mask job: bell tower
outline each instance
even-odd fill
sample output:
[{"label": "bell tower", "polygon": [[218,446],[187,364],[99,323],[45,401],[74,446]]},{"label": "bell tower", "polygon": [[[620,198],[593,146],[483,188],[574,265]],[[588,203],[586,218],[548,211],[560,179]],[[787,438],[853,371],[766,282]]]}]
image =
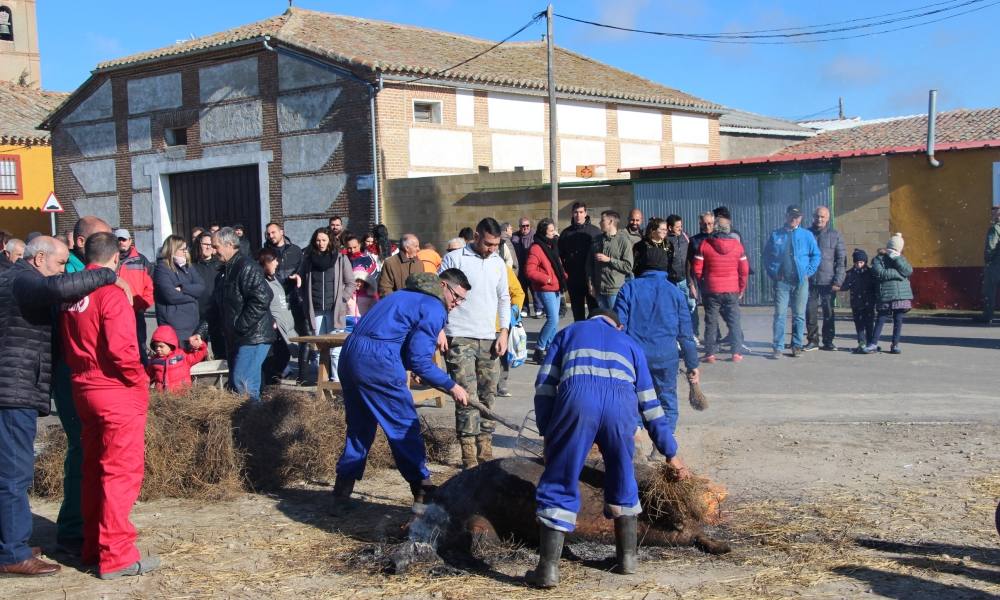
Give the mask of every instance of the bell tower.
[{"label": "bell tower", "polygon": [[0,80],[17,83],[37,89],[41,89],[41,76],[36,14],[36,0],[0,0]]}]

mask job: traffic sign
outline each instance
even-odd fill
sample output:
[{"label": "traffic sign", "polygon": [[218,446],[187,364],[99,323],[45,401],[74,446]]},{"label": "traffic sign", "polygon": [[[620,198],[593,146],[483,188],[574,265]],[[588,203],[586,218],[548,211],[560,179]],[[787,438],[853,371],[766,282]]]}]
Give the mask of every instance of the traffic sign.
[{"label": "traffic sign", "polygon": [[64,212],[64,208],[59,201],[54,192],[51,192],[40,211],[46,213],[59,213]]}]

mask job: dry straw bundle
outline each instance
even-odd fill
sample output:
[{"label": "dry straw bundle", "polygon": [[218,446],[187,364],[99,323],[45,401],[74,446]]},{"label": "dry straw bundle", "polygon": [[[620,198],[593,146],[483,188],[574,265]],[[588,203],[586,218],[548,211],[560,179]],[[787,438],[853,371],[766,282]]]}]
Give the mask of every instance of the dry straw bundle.
[{"label": "dry straw bundle", "polygon": [[[196,386],[181,394],[151,392],[146,433],[145,474],[140,500],[147,501],[166,497],[217,500],[231,498],[244,490],[275,490],[300,481],[329,482],[335,477],[335,465],[343,448],[346,432],[343,404],[317,400],[311,393],[282,390],[251,406],[238,396],[206,386]],[[60,426],[52,426],[39,435],[40,454],[36,457],[33,493],[41,497],[61,497],[66,438]],[[427,447],[430,460],[444,460],[449,455],[455,436],[442,429],[427,430]],[[368,469],[394,468],[394,462],[384,434],[378,433],[368,457]]]},{"label": "dry straw bundle", "polygon": [[653,521],[668,523],[694,522],[714,525],[720,523],[722,519],[721,504],[728,494],[725,488],[705,478],[694,475],[686,479],[678,480],[676,469],[665,463],[658,466],[652,476],[645,480],[640,488],[643,506]]}]

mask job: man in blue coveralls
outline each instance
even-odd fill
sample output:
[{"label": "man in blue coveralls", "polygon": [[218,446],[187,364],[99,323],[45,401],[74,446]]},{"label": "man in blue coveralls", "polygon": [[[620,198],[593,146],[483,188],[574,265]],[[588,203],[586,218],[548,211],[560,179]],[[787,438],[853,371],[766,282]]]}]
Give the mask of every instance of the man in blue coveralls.
[{"label": "man in blue coveralls", "polygon": [[645,352],[657,397],[665,413],[667,424],[671,432],[675,432],[678,418],[677,377],[679,359],[678,346],[683,357],[690,383],[698,383],[699,364],[686,295],[674,284],[668,280],[669,257],[664,253],[646,253],[637,267],[638,276],[624,285],[619,292],[614,307],[624,330]]},{"label": "man in blue coveralls", "polygon": [[637,519],[642,510],[633,466],[634,434],[640,416],[658,450],[664,454],[682,477],[688,476],[688,471],[676,454],[677,444],[655,393],[644,353],[637,343],[622,332],[617,316],[611,311],[597,310],[590,319],[570,325],[555,336],[537,376],[534,403],[539,430],[544,438],[545,468],[536,490],[536,515],[540,525],[539,565],[526,576],[533,585],[546,588],[555,587],[559,581],[558,565],[565,533],[573,531],[580,506],[579,477],[590,449],[596,441],[602,454],[605,470],[604,486],[605,516],[614,519],[617,561],[616,572],[626,574],[635,573],[637,558]]},{"label": "man in blue coveralls", "polygon": [[406,281],[405,288],[378,302],[358,322],[343,348],[338,369],[344,397],[346,422],[346,444],[336,468],[336,479],[333,492],[335,506],[347,507],[355,482],[363,477],[368,452],[373,442],[377,424],[384,431],[398,469],[410,486],[416,511],[422,507],[432,489],[418,417],[407,383],[407,370],[411,371],[427,384],[450,393],[457,403],[466,405],[468,393],[434,363],[435,344],[450,311],[463,302],[471,284],[459,269],[448,269],[437,275],[425,273],[411,275]]}]

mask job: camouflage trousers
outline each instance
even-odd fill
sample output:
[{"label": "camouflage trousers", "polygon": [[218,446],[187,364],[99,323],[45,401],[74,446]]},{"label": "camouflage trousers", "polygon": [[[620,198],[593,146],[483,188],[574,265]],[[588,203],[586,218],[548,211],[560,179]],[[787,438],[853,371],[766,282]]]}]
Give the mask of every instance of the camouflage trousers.
[{"label": "camouflage trousers", "polygon": [[[445,359],[449,376],[466,390],[471,400],[477,400],[487,407],[493,408],[499,373],[499,360],[490,354],[494,339],[483,340],[459,337],[448,338],[449,347]],[[482,433],[492,434],[495,428],[494,421],[482,418],[478,410],[470,406],[462,407],[456,403],[456,432],[459,437],[472,436]]]}]

